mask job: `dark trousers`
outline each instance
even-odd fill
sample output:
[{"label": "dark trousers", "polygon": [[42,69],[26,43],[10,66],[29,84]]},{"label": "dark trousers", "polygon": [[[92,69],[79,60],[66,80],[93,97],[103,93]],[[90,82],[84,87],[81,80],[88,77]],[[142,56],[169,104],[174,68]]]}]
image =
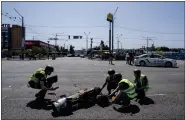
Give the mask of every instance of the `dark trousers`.
[{"label": "dark trousers", "polygon": [[47,90],[42,90],[44,89],[40,90],[35,96],[38,98],[36,99],[43,100],[47,92]]},{"label": "dark trousers", "polygon": [[136,92],[138,95],[137,94],[137,99],[143,99],[145,96],[145,91],[143,90],[136,90]]},{"label": "dark trousers", "polygon": [[130,99],[126,93],[124,92],[119,92],[116,96],[114,103],[115,104],[123,105],[124,106],[128,106],[130,103]]}]

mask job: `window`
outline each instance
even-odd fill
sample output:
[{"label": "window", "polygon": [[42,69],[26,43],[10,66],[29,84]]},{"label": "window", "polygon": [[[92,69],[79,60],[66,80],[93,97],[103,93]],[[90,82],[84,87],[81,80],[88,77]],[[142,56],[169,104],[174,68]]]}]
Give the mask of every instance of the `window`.
[{"label": "window", "polygon": [[161,58],[163,56],[157,55],[151,55],[150,58]]},{"label": "window", "polygon": [[145,58],[149,56],[147,55],[142,55],[137,57],[141,58]]}]

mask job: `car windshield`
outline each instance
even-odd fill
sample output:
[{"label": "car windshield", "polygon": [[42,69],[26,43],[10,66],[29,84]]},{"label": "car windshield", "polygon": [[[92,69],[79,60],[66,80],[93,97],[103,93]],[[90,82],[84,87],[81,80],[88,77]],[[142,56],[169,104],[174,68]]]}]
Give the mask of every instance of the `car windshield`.
[{"label": "car windshield", "polygon": [[143,58],[144,58],[148,56],[147,54],[144,54],[136,57]]}]

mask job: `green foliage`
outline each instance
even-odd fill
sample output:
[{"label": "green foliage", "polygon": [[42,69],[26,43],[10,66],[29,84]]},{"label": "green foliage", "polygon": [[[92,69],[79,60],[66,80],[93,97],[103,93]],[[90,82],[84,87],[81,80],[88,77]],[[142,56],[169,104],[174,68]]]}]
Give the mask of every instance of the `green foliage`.
[{"label": "green foliage", "polygon": [[37,54],[41,53],[41,49],[39,47],[33,46],[32,48],[32,52],[33,54]]},{"label": "green foliage", "polygon": [[55,46],[56,51],[59,52],[60,52],[59,46]]},{"label": "green foliage", "polygon": [[70,54],[74,54],[75,53],[74,49],[75,47],[71,45],[70,46],[70,51],[69,49]]}]

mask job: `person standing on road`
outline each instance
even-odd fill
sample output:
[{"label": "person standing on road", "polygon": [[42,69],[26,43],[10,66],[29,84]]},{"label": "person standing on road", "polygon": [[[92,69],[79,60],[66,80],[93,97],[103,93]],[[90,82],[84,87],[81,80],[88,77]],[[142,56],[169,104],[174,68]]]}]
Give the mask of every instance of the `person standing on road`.
[{"label": "person standing on road", "polygon": [[113,62],[112,64],[113,56],[112,52],[110,52],[109,57],[109,64],[111,64],[112,66]]},{"label": "person standing on road", "polygon": [[47,90],[54,90],[58,88],[55,88],[51,87],[52,85],[47,84],[47,76],[51,74],[54,70],[55,69],[51,66],[49,65],[44,68],[46,69],[40,68],[33,73],[29,81],[28,82],[28,87],[30,87],[34,89],[42,89],[34,96],[38,99],[36,100],[44,100],[44,98],[46,94]]},{"label": "person standing on road", "polygon": [[[122,76],[118,75],[120,76],[115,76],[117,75],[113,76],[117,79],[121,80],[120,81],[118,84],[117,88],[107,97],[112,98],[112,96],[114,96],[116,97],[112,100],[111,104],[118,104],[123,106],[120,108],[118,108],[112,107],[116,110],[118,110],[122,108],[126,108],[130,106],[130,100],[131,100],[137,97],[137,93],[135,93],[135,89],[134,85],[130,80],[126,79],[122,79]],[[115,93],[117,93],[116,96],[115,95]]]},{"label": "person standing on road", "polygon": [[115,82],[113,77],[115,73],[115,70],[114,69],[110,69],[109,71],[108,69],[108,75],[104,84],[101,89],[101,92],[106,85],[107,85],[108,96],[111,92],[111,90],[116,88],[117,86],[117,84]]},{"label": "person standing on road", "polygon": [[126,64],[129,64],[129,53],[127,51],[126,56]]},{"label": "person standing on road", "polygon": [[135,80],[134,80],[136,91],[137,95],[138,93],[137,99],[140,99],[142,101],[145,97],[145,91],[146,93],[149,89],[149,85],[147,76],[143,74],[141,74],[141,71],[137,69],[135,69],[134,72]]}]

